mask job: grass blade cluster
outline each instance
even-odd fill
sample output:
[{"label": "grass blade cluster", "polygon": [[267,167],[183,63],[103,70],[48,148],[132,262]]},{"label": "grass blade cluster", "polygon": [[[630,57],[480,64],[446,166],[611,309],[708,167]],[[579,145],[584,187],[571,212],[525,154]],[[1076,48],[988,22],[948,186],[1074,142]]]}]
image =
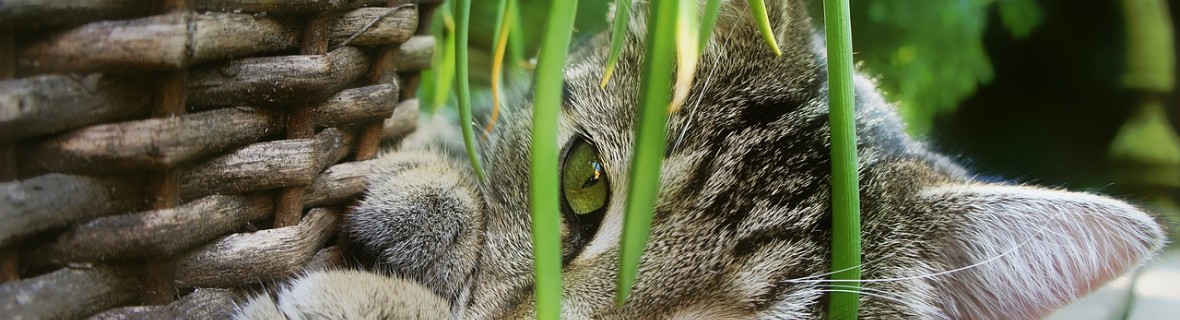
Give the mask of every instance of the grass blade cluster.
[{"label": "grass blade cluster", "polygon": [[534,255],[535,291],[538,319],[559,319],[561,311],[561,275],[562,271],[559,199],[559,159],[557,141],[559,116],[563,101],[564,66],[571,41],[577,5],[577,0],[561,0],[552,2],[536,70],[533,123],[531,135],[531,170],[530,174],[532,234]]},{"label": "grass blade cluster", "polygon": [[832,268],[834,272],[832,280],[854,280],[847,283],[854,287],[846,292],[831,293],[829,304],[829,314],[831,319],[856,319],[858,312],[858,291],[860,275],[860,214],[853,85],[853,67],[851,33],[848,0],[823,0],[828,60],[829,99],[832,157]]},{"label": "grass blade cluster", "polygon": [[629,22],[632,0],[615,0],[616,7],[615,11],[610,44],[610,49],[607,62],[605,67],[600,86],[605,87],[612,76],[620,55],[627,31],[627,26]]},{"label": "grass blade cluster", "polygon": [[617,306],[622,306],[630,295],[650,230],[651,220],[658,196],[660,169],[665,147],[666,126],[672,81],[678,5],[696,5],[695,1],[653,0],[648,19],[646,45],[646,56],[643,62],[635,145],[631,161],[631,168],[621,247],[616,297]]}]

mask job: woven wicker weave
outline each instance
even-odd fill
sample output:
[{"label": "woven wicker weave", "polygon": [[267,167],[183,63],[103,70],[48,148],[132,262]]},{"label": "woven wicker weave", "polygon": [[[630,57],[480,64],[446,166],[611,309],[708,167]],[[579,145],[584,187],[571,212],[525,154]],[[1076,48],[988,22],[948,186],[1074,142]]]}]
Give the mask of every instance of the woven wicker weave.
[{"label": "woven wicker weave", "polygon": [[0,0],[0,318],[58,319],[95,318],[223,318],[244,290],[287,277],[307,268],[339,264],[342,256],[335,235],[343,213],[362,192],[380,141],[412,131],[419,107],[412,98],[418,71],[428,66],[434,39],[418,33],[435,2],[368,0],[171,0],[157,1],[105,0]]}]

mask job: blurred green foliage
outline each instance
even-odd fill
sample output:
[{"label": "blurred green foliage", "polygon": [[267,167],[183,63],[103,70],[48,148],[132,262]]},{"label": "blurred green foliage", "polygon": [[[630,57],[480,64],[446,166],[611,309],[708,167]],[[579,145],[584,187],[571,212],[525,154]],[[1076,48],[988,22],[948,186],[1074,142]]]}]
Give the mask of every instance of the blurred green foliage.
[{"label": "blurred green foliage", "polygon": [[978,85],[990,82],[993,76],[992,66],[984,50],[983,39],[990,10],[995,5],[1005,26],[1015,37],[1027,36],[1041,20],[1040,10],[1033,0],[933,0],[913,1],[891,0],[882,1],[864,0],[851,0],[855,60],[864,64],[862,70],[874,75],[889,99],[898,103],[910,133],[920,135],[929,132],[935,116],[952,111],[959,102],[974,93]]}]

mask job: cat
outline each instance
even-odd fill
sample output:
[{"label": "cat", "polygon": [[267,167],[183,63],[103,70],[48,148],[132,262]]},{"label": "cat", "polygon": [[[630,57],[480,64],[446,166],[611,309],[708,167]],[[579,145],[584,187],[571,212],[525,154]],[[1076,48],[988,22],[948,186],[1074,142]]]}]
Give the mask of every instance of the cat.
[{"label": "cat", "polygon": [[[615,280],[642,59],[646,4],[638,1],[616,72],[609,85],[599,85],[609,45],[605,32],[576,48],[567,62],[563,105],[535,107],[562,108],[559,133],[562,193],[562,218],[563,276],[562,317],[571,319],[734,318],[827,319],[827,294],[849,290],[846,282],[829,282],[831,229],[829,183],[830,160],[824,49],[801,0],[771,0],[765,5],[783,54],[777,57],[763,42],[746,1],[727,0],[705,51],[686,105],[670,116],[659,194],[646,251],[631,296],[623,308],[615,307]],[[1152,258],[1165,242],[1160,226],[1139,208],[1105,196],[1013,184],[977,182],[964,168],[906,135],[894,109],[865,77],[857,76],[855,86],[862,215],[863,269],[859,316],[866,319],[1036,319]],[[488,181],[477,180],[454,136],[455,127],[428,121],[395,151],[384,154],[363,200],[347,218],[343,233],[378,258],[379,271],[315,271],[290,283],[275,297],[257,297],[238,310],[241,318],[522,318],[535,317],[529,195],[531,100],[509,105],[489,137],[479,145]]]}]

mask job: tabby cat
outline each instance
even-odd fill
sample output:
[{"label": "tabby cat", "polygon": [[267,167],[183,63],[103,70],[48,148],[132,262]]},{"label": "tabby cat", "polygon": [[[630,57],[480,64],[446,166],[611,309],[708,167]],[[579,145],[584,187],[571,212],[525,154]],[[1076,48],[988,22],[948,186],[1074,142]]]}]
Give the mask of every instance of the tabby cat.
[{"label": "tabby cat", "polygon": [[[826,319],[827,294],[849,290],[846,284],[828,279],[830,255],[829,137],[824,49],[800,0],[771,0],[767,10],[783,54],[777,57],[762,40],[745,1],[727,1],[703,57],[687,104],[670,118],[658,200],[647,248],[632,295],[624,308],[614,307],[616,271],[643,51],[645,3],[638,3],[617,71],[608,86],[599,87],[610,35],[602,34],[575,49],[567,66],[563,105],[541,108],[561,108],[559,143],[561,164],[562,209],[563,233],[563,316],[572,319],[758,318]],[[860,317],[898,319],[1027,319],[1040,317],[1149,259],[1162,247],[1163,236],[1158,224],[1140,209],[1107,197],[1030,186],[977,182],[968,171],[907,136],[891,105],[885,102],[870,80],[856,79],[856,99],[863,230],[863,275]],[[378,257],[378,272],[332,271],[310,273],[286,286],[276,297],[255,298],[238,313],[243,318],[529,318],[535,315],[529,191],[530,100],[510,105],[489,137],[479,145],[489,179],[479,182],[453,138],[454,126],[428,122],[394,151],[384,154],[364,200],[347,219],[345,231],[353,241]]]}]

